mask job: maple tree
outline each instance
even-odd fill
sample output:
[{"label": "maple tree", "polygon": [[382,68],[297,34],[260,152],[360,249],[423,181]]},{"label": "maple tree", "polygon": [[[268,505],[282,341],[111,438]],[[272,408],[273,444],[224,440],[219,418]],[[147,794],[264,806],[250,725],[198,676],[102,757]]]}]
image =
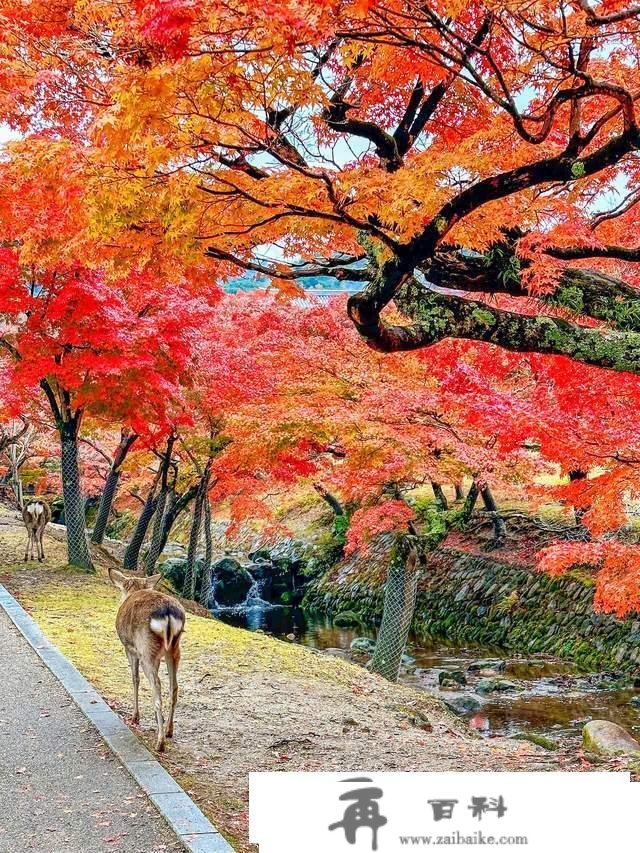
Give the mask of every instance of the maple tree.
[{"label": "maple tree", "polygon": [[[258,7],[178,1],[130,5],[59,2],[53,21],[40,2],[21,4],[3,2],[3,49],[0,66],[5,91],[0,112],[26,136],[13,150],[51,173],[72,161],[74,191],[82,194],[91,234],[79,239],[104,256],[115,242],[119,258],[144,258],[154,265],[204,252],[222,275],[243,267],[286,282],[320,271],[365,283],[349,301],[348,314],[368,343],[384,350],[419,348],[451,336],[492,342],[512,350],[557,353],[616,370],[637,370],[635,263],[639,257],[629,225],[634,221],[640,135],[635,114],[639,26],[637,10],[617,0],[595,8],[587,1],[542,0],[524,9],[519,2],[433,3],[392,0],[268,3]],[[487,306],[483,294],[506,293],[535,299],[535,313]],[[392,298],[414,322],[408,325],[386,321],[381,314]],[[283,248],[283,261],[261,260],[259,248],[276,242]],[[41,222],[31,229],[31,249],[40,250],[45,239]],[[586,261],[598,274],[567,266]],[[600,325],[583,324],[582,315],[593,317]]]},{"label": "maple tree", "polygon": [[[0,296],[4,329],[0,343],[7,362],[8,384],[28,399],[43,391],[60,438],[62,483],[70,562],[91,571],[91,563],[84,532],[85,524],[78,458],[78,442],[83,419],[87,412],[121,422],[140,432],[168,429],[173,407],[179,404],[190,361],[190,350],[185,334],[195,337],[209,306],[201,300],[190,300],[183,288],[155,283],[148,275],[108,282],[101,271],[77,267],[49,270],[20,267],[15,249],[0,249]],[[18,396],[13,405],[24,405]]]},{"label": "maple tree", "polygon": [[[240,306],[232,297],[225,297],[199,327],[199,335],[188,338],[194,368],[189,372],[189,385],[183,387],[182,405],[184,414],[166,435],[157,436],[156,442],[140,453],[135,465],[145,471],[141,485],[146,497],[124,559],[125,568],[136,569],[141,547],[150,524],[152,528],[149,547],[144,560],[145,570],[152,573],[176,519],[193,502],[193,513],[187,563],[185,591],[193,597],[195,590],[196,547],[203,528],[208,555],[204,571],[211,562],[210,526],[201,522],[210,515],[212,501],[232,500],[236,517],[250,510],[250,491],[268,488],[272,485],[261,468],[260,445],[250,431],[236,428],[229,430],[232,416],[238,424],[241,411],[251,412],[258,401],[274,391],[274,381],[253,336],[237,324]],[[241,460],[237,447],[242,444],[244,448]],[[233,444],[233,453],[225,452]],[[206,595],[206,583],[201,594]]]},{"label": "maple tree", "polygon": [[[230,428],[244,430],[245,464],[249,471],[259,463],[272,475],[287,464],[291,474],[315,483],[320,494],[339,515],[347,504],[358,509],[351,513],[347,548],[362,548],[381,531],[404,532],[417,515],[405,502],[416,486],[473,479],[481,490],[490,483],[499,494],[536,504],[556,501],[575,508],[576,527],[541,554],[541,568],[560,573],[578,562],[596,570],[596,608],[624,615],[640,608],[635,537],[617,531],[628,526],[639,491],[640,434],[635,420],[627,415],[638,407],[640,380],[634,375],[610,372],[604,392],[601,369],[535,354],[498,353],[487,344],[441,342],[434,353],[387,356],[359,346],[339,299],[328,306],[283,303],[258,297],[234,297],[239,342],[245,322],[253,346],[269,364],[268,375],[277,392],[240,412],[240,425],[231,418]],[[450,517],[440,512],[427,523],[446,536],[447,523],[460,520],[455,510]],[[537,474],[551,475],[556,484],[539,485]]]},{"label": "maple tree", "polygon": [[[239,393],[228,424],[239,432],[229,449],[210,463],[212,499],[232,496],[237,517],[260,511],[256,459],[269,460],[269,476],[323,478],[344,498],[363,505],[350,534],[356,543],[392,517],[401,528],[407,521],[406,509],[393,503],[380,511],[383,489],[420,477],[434,482],[458,480],[463,471],[508,482],[513,458],[524,470],[523,442],[536,440],[544,457],[576,476],[561,489],[595,539],[578,556],[590,552],[612,594],[599,594],[598,603],[622,612],[637,605],[630,550],[602,544],[607,531],[621,525],[627,499],[634,492],[637,442],[628,415],[638,401],[635,380],[624,374],[640,372],[636,221],[639,141],[636,113],[640,19],[639,9],[620,0],[541,0],[524,7],[514,0],[425,4],[409,0],[266,1],[252,9],[243,3],[204,3],[196,0],[125,4],[0,1],[0,116],[21,136],[6,147],[0,178],[7,203],[0,218],[11,277],[74,293],[73,270],[85,284],[77,303],[105,296],[97,310],[112,312],[117,291],[126,282],[124,303],[142,312],[149,292],[183,336],[159,325],[151,339],[142,327],[153,322],[146,314],[127,327],[127,352],[147,357],[166,338],[175,342],[183,366],[202,325],[193,316],[215,290],[210,279],[237,275],[239,269],[266,276],[287,296],[299,294],[298,282],[313,274],[361,283],[341,310],[374,351],[422,350],[421,357],[380,358],[368,393],[370,434],[378,437],[384,449],[363,452],[364,409],[329,427],[323,410],[310,411],[303,384],[273,356],[273,373],[301,389],[291,427],[292,398],[285,404],[265,385],[261,402]],[[158,414],[124,415],[131,388],[163,387],[170,397],[183,382],[174,372],[166,389],[158,372],[116,386],[115,381],[78,384],[81,369],[96,377],[119,343],[94,341],[104,328],[77,326],[77,343],[86,335],[101,357],[65,352],[65,366],[77,358],[73,393],[88,394],[82,408],[114,404],[111,423],[138,431],[158,422]],[[331,332],[313,339],[317,313],[292,311],[298,329],[267,308],[261,319],[283,335],[272,344],[291,357],[314,342],[317,364],[329,359],[334,340],[342,345],[348,328],[334,320]],[[258,317],[249,299],[207,326],[209,337],[249,352]],[[342,478],[327,479],[317,458],[309,462],[309,428],[353,441]],[[434,436],[447,431],[406,417],[422,392],[448,407],[446,423],[460,434],[442,449]],[[269,413],[269,446],[248,433],[253,410]],[[24,309],[25,288],[6,292],[13,318]],[[544,555],[543,564],[559,571],[568,562],[568,549]],[[345,406],[336,389],[314,390],[314,399]],[[211,410],[202,396],[195,406],[207,435]],[[15,379],[26,388],[44,375],[38,368]],[[367,357],[348,341],[352,371]],[[164,440],[175,428],[174,418],[161,418]],[[162,474],[158,498],[175,492]],[[573,386],[562,377],[571,357]]]},{"label": "maple tree", "polygon": [[[232,514],[270,517],[262,497],[267,490],[272,499],[277,490],[293,483],[312,484],[341,520],[337,530],[346,531],[346,553],[364,549],[383,532],[398,535],[389,584],[390,596],[399,591],[406,607],[386,606],[373,669],[395,680],[414,609],[416,572],[404,573],[407,550],[418,535],[428,566],[429,552],[444,542],[450,530],[468,520],[481,491],[488,491],[489,480],[500,488],[531,477],[540,463],[523,450],[521,440],[496,442],[492,431],[483,432],[468,416],[468,398],[455,385],[437,381],[427,361],[419,355],[385,355],[359,345],[357,333],[344,312],[344,297],[328,305],[298,304],[259,295],[227,298],[240,325],[234,325],[236,344],[244,354],[258,353],[265,381],[261,390],[226,413],[224,430],[231,439],[223,454],[214,461],[212,471],[220,478],[214,493],[232,497],[238,485],[239,500],[232,500]],[[415,504],[415,490],[445,481],[459,481],[466,476],[473,480],[467,500],[453,507],[432,500],[424,506]],[[258,467],[263,478],[252,475]]]}]

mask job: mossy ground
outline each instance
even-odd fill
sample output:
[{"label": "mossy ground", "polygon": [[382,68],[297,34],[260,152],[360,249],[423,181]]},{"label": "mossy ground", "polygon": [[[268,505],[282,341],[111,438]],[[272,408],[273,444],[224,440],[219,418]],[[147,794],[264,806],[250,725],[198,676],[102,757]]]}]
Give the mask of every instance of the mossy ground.
[{"label": "mossy ground", "polygon": [[[356,666],[300,646],[223,625],[217,621],[189,614],[183,644],[175,738],[161,759],[240,852],[248,850],[248,772],[264,770],[377,771],[385,770],[558,769],[559,761],[531,744],[498,739],[487,743],[467,734],[462,724],[430,696],[406,687],[392,685]],[[66,566],[64,542],[46,536],[47,563],[22,563],[25,535],[19,523],[5,514],[0,520],[0,580],[34,617],[45,633],[72,661],[128,723],[131,709],[131,684],[126,659],[113,627],[120,598],[107,581],[108,554],[94,551],[98,574],[86,575]],[[152,750],[154,729],[151,698],[145,683],[141,692],[142,724],[135,730]],[[430,721],[433,731],[424,731],[424,718]]]}]

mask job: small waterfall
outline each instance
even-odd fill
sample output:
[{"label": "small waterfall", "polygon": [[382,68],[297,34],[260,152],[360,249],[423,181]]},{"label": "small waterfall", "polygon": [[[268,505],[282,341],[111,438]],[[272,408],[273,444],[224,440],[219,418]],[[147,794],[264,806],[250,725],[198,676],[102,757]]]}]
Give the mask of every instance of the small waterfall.
[{"label": "small waterfall", "polygon": [[211,611],[215,613],[223,612],[227,614],[247,614],[251,612],[257,612],[275,608],[284,606],[272,603],[264,599],[262,595],[268,583],[268,578],[259,578],[254,580],[248,591],[244,601],[233,605],[223,605],[216,602],[214,594],[215,584],[212,585],[212,591],[208,606]]},{"label": "small waterfall", "polygon": [[264,589],[266,581],[264,578],[254,580],[254,581],[247,594],[244,604],[239,606],[243,606],[246,610],[259,608],[260,609],[267,607],[274,606],[262,598],[262,593]]}]

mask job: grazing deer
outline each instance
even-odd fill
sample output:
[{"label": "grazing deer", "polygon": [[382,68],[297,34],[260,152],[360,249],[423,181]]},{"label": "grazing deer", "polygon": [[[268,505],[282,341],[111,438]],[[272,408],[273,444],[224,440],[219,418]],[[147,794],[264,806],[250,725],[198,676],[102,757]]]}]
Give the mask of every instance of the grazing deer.
[{"label": "grazing deer", "polygon": [[30,559],[35,559],[34,554],[34,549],[37,554],[38,559],[41,563],[45,558],[43,543],[43,537],[46,526],[51,520],[51,511],[49,505],[41,500],[31,500],[22,508],[22,515],[25,526],[27,530],[28,540],[24,560],[26,562]]},{"label": "grazing deer", "polygon": [[[173,721],[178,692],[177,674],[180,658],[180,642],[185,624],[185,611],[176,599],[155,590],[155,586],[161,578],[160,574],[149,576],[131,576],[117,570],[109,569],[110,580],[121,592],[121,603],[116,618],[116,629],[127,655],[132,674],[134,697],[133,723],[138,723],[140,718],[138,697],[139,687],[139,668],[140,662],[153,692],[158,731],[156,749],[161,752],[164,748],[166,738],[173,737]],[[162,705],[161,686],[158,671],[163,655],[166,663],[169,677],[170,709],[166,729],[164,725]]]}]

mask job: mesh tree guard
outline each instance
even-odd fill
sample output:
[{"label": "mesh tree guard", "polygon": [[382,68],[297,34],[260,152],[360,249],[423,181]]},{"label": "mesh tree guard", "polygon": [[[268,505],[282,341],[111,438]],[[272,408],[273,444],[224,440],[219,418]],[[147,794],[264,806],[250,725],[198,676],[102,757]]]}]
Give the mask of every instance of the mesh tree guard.
[{"label": "mesh tree guard", "polygon": [[121,434],[121,438],[108,473],[104,488],[102,493],[91,540],[95,544],[102,544],[120,478],[121,468],[126,456],[138,435],[123,427]]},{"label": "mesh tree guard", "polygon": [[162,461],[158,473],[160,484],[160,490],[157,499],[154,522],[150,545],[145,561],[145,573],[150,576],[154,571],[158,559],[163,550],[166,541],[164,537],[165,523],[165,517],[171,506],[171,501],[175,499],[175,487],[177,475],[177,469],[173,466],[173,482],[171,488],[169,484],[169,473],[172,468],[172,451],[178,435],[173,431],[168,437],[164,453],[160,457]]},{"label": "mesh tree guard", "polygon": [[81,493],[77,438],[75,433],[63,432],[61,439],[61,466],[63,497],[67,532],[67,546],[69,563],[88,572],[95,572],[88,549],[86,534],[84,500]]},{"label": "mesh tree guard", "polygon": [[399,545],[390,563],[385,591],[383,615],[371,664],[371,670],[381,675],[388,680],[393,682],[397,681],[406,644],[415,609],[418,574],[418,552],[413,546],[406,557],[406,549]]},{"label": "mesh tree guard", "polygon": [[150,545],[145,560],[145,574],[152,575],[158,559],[163,549],[163,536],[165,509],[168,497],[168,489],[162,488],[158,496]]},{"label": "mesh tree guard", "polygon": [[203,477],[196,497],[192,522],[189,539],[185,572],[183,595],[194,601],[195,597],[197,574],[196,564],[197,558],[197,547],[199,542],[203,516],[203,509],[205,493],[205,477]]},{"label": "mesh tree guard", "polygon": [[198,484],[190,486],[183,494],[177,494],[174,488],[170,491],[168,500],[165,509],[160,538],[160,554],[167,544],[170,533],[175,522],[181,513],[187,508],[189,503],[197,496]]},{"label": "mesh tree guard", "polygon": [[205,550],[204,561],[200,594],[200,603],[207,608],[209,608],[212,585],[212,563],[213,547],[211,529],[211,506],[208,491],[204,501],[204,528]]},{"label": "mesh tree guard", "polygon": [[112,467],[108,473],[102,493],[98,510],[91,538],[91,541],[95,544],[102,544],[120,477],[120,470]]},{"label": "mesh tree guard", "polygon": [[[410,542],[412,538],[415,543],[418,533],[414,525],[410,523],[411,538],[406,536],[399,540],[390,563],[384,598],[383,616],[370,669],[391,681],[397,681],[401,663],[415,609],[419,566],[418,548]],[[424,532],[420,537],[420,548],[423,554],[435,549],[443,542],[451,528],[468,522],[479,494],[478,483],[473,481],[462,507],[454,511],[445,512],[440,510],[438,514],[440,521],[436,527]]]},{"label": "mesh tree guard", "polygon": [[155,484],[148,495],[137,522],[136,527],[126,549],[123,561],[124,568],[134,572],[137,568],[140,550],[145,539],[148,528],[157,506],[157,499],[155,493]]}]

